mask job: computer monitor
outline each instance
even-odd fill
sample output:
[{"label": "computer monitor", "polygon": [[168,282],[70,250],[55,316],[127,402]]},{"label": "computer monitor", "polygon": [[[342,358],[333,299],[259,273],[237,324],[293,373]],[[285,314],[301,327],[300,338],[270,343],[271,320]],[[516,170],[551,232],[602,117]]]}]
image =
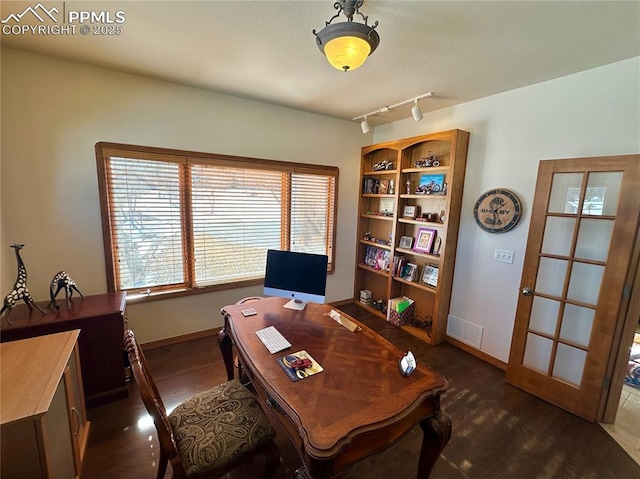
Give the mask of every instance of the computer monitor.
[{"label": "computer monitor", "polygon": [[297,310],[303,310],[307,302],[324,303],[326,286],[328,256],[324,255],[275,250],[268,250],[264,284],[264,295],[292,298],[284,307]]}]

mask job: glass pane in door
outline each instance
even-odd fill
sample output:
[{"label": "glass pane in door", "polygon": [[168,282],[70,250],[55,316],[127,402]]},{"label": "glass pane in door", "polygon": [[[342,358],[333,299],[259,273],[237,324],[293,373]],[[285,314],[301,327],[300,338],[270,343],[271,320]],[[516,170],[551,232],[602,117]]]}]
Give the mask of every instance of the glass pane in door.
[{"label": "glass pane in door", "polygon": [[583,207],[583,214],[588,215],[616,215],[619,195],[623,172],[598,172],[590,173],[585,197]]},{"label": "glass pane in door", "polygon": [[553,213],[563,213],[576,214],[579,210],[579,202],[582,185],[583,173],[557,173],[553,175],[553,181],[549,203],[548,212]]},{"label": "glass pane in door", "polygon": [[565,306],[560,334],[561,339],[567,341],[583,346],[587,347],[591,336],[592,326],[595,314],[595,310],[571,304],[566,304]]},{"label": "glass pane in door", "polygon": [[586,357],[586,351],[560,343],[558,345],[553,372],[553,376],[568,382],[576,386],[580,386]]},{"label": "glass pane in door", "polygon": [[567,299],[581,302],[593,305],[597,304],[598,297],[604,272],[604,266],[575,262],[572,269],[568,292],[567,293]]},{"label": "glass pane in door", "polygon": [[543,238],[542,253],[560,256],[569,256],[571,248],[572,241],[566,239],[572,239],[576,221],[576,217],[557,217],[549,216],[546,220],[546,224]]},{"label": "glass pane in door", "polygon": [[568,261],[544,257],[540,259],[538,274],[535,290],[536,292],[550,295],[558,297],[562,297],[564,283],[567,269]]},{"label": "glass pane in door", "polygon": [[609,249],[614,224],[614,220],[600,219],[581,219],[575,253],[576,258],[598,261],[606,261]]},{"label": "glass pane in door", "polygon": [[533,300],[532,309],[530,319],[529,329],[552,336],[555,335],[560,302],[537,296],[535,296]]},{"label": "glass pane in door", "polygon": [[553,343],[550,339],[528,332],[523,363],[524,365],[546,374],[549,368],[550,359]]}]

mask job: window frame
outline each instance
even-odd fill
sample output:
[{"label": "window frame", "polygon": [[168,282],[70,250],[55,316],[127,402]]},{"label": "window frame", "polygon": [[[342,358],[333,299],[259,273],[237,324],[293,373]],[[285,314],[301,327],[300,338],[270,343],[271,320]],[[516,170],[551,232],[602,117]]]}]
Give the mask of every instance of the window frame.
[{"label": "window frame", "polygon": [[[185,285],[155,286],[152,292],[143,288],[119,289],[118,269],[115,265],[113,219],[110,213],[110,193],[107,182],[107,163],[111,157],[130,158],[145,160],[166,161],[178,164],[203,164],[209,166],[252,169],[290,174],[308,174],[334,178],[333,206],[328,205],[327,212],[334,220],[328,224],[329,237],[327,241],[329,261],[328,274],[335,272],[335,250],[336,240],[339,167],[319,165],[210,153],[106,142],[97,142],[95,148],[106,275],[108,292],[128,291],[128,302],[141,302],[213,292],[263,284],[263,278],[251,279],[199,286],[195,285],[194,254],[192,232],[191,203],[190,170],[185,168],[186,175],[180,174],[179,186],[186,218],[182,219],[181,226],[185,255],[183,266],[185,271]],[[281,239],[284,239],[285,249],[290,249],[291,231],[291,176],[286,176],[287,180],[283,182],[283,194],[280,208],[283,210]]]}]

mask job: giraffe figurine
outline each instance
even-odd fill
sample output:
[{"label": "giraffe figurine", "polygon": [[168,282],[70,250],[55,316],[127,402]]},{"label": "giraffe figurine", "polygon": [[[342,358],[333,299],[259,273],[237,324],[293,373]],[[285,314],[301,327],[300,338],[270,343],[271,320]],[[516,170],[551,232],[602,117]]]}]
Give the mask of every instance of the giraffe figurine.
[{"label": "giraffe figurine", "polygon": [[42,314],[46,314],[46,311],[39,306],[32,298],[27,287],[27,274],[26,269],[19,252],[25,245],[16,243],[10,246],[14,248],[18,266],[18,275],[12,291],[4,298],[4,304],[0,312],[0,316],[6,309],[6,318],[8,323],[13,324],[9,319],[9,314],[16,304],[18,300],[23,300],[31,310],[34,305]]},{"label": "giraffe figurine", "polygon": [[[47,307],[52,305],[56,310],[60,310],[60,306],[56,299],[57,294],[64,288],[65,292],[67,307],[70,307],[70,298],[72,297],[74,289],[83,299],[83,295],[77,287],[76,282],[64,271],[59,271],[53,278],[50,284],[50,294],[51,300]],[[54,294],[54,287],[56,289]]]}]

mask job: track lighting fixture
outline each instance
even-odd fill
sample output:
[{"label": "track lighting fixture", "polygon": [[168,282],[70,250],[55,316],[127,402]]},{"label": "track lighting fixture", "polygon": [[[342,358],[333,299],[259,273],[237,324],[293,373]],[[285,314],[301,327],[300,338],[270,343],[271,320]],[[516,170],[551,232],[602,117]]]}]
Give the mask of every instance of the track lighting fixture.
[{"label": "track lighting fixture", "polygon": [[365,134],[369,132],[370,131],[370,127],[367,120],[367,116],[365,116],[361,123],[361,125],[362,133]]},{"label": "track lighting fixture", "polygon": [[414,104],[414,105],[411,110],[411,111],[414,121],[419,121],[423,119],[423,115],[421,110],[418,104],[418,99],[415,99]]},{"label": "track lighting fixture", "polygon": [[[318,47],[325,55],[330,64],[339,70],[348,71],[354,70],[362,65],[366,59],[379,46],[380,38],[375,29],[378,25],[377,20],[373,26],[368,26],[368,17],[364,16],[359,10],[365,0],[339,0],[334,2],[334,8],[339,12],[325,23],[325,27],[318,32],[313,30]],[[332,24],[333,20],[340,16],[342,12],[348,21]],[[364,20],[364,24],[353,22],[353,14],[358,14]]]},{"label": "track lighting fixture", "polygon": [[362,131],[364,134],[368,133],[370,129],[367,118],[369,116],[390,111],[390,110],[407,104],[412,102],[415,104],[411,109],[411,113],[415,122],[419,121],[423,119],[423,114],[418,103],[421,99],[433,97],[435,93],[429,92],[420,96],[389,106],[385,106],[375,111],[358,116],[352,119],[355,121],[363,118],[361,125]]}]

